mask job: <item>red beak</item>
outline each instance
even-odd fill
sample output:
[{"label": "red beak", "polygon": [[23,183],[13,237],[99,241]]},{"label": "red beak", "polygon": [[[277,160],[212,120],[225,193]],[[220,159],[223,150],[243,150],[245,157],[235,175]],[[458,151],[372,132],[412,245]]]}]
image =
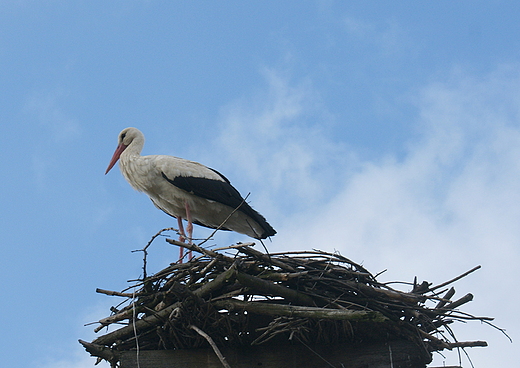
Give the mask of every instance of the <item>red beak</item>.
[{"label": "red beak", "polygon": [[105,175],[109,172],[119,159],[122,153],[128,146],[125,145],[121,143],[117,147],[109,164],[107,169],[106,170]]}]

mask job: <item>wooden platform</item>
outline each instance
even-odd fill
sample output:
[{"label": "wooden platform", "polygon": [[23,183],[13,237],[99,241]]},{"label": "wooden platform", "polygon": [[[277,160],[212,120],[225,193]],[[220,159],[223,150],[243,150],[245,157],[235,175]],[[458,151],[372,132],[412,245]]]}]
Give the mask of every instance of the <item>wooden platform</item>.
[{"label": "wooden platform", "polygon": [[[409,341],[393,341],[389,343],[354,345],[339,344],[335,345],[322,345],[307,347],[301,344],[293,345],[259,346],[235,349],[221,349],[229,365],[233,368],[251,368],[255,367],[268,368],[329,368],[333,367],[342,368],[425,368],[430,361],[428,354],[421,354],[421,349]],[[139,356],[140,368],[222,368],[223,366],[211,348],[201,349],[140,351]],[[121,356],[121,368],[137,368],[136,351],[124,351]]]}]

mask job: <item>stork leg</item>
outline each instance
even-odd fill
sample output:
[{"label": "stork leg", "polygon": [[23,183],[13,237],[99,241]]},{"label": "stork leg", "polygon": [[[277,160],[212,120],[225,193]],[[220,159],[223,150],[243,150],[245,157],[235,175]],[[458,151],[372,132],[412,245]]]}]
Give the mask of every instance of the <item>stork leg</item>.
[{"label": "stork leg", "polygon": [[[186,229],[188,238],[188,242],[189,244],[193,244],[192,240],[193,234],[193,226],[192,219],[188,202],[185,202],[186,218],[188,223]],[[187,254],[188,256],[188,260],[190,260],[193,258],[191,249],[189,250]]]},{"label": "stork leg", "polygon": [[[186,234],[185,233],[184,228],[181,217],[177,217],[178,224],[180,236],[179,237],[179,241],[181,242],[185,242],[186,238]],[[182,247],[180,247],[179,263],[181,263],[183,262],[184,252],[184,248]]]}]

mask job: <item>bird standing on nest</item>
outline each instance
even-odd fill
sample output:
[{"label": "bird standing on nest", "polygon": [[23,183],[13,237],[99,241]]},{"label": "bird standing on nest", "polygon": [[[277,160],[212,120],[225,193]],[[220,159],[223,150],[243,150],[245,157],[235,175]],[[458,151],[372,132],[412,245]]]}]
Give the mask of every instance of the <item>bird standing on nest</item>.
[{"label": "bird standing on nest", "polygon": [[[193,233],[193,223],[214,229],[231,230],[258,239],[264,239],[277,233],[260,213],[252,209],[236,189],[232,186],[227,178],[218,172],[199,163],[167,155],[158,155],[140,156],[144,143],[144,136],[138,129],[130,127],[125,129],[119,134],[117,147],[105,173],[109,172],[119,159],[120,169],[125,178],[133,188],[148,195],[156,207],[173,217],[177,218],[180,236],[180,240],[191,242]],[[183,218],[187,221],[186,233],[182,222]],[[181,262],[183,257],[183,247],[180,251]]]}]

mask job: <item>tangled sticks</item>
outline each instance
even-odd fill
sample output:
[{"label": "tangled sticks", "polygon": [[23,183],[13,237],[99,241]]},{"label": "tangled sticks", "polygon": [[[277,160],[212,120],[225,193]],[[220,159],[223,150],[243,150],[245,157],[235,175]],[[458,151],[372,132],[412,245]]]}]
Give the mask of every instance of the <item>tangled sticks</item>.
[{"label": "tangled sticks", "polygon": [[[399,291],[377,281],[375,277],[363,267],[340,255],[316,250],[312,251],[265,254],[254,249],[252,242],[209,251],[196,245],[185,244],[168,238],[169,243],[187,248],[203,254],[187,263],[175,263],[121,292],[97,289],[97,292],[126,298],[119,308],[112,308],[113,315],[100,320],[96,333],[108,326],[123,323],[122,327],[107,333],[91,342],[80,341],[91,354],[107,360],[115,367],[121,351],[136,350],[187,349],[210,345],[218,352],[218,347],[248,346],[292,341],[307,344],[403,340],[412,341],[425,354],[431,357],[431,352],[462,347],[487,346],[485,341],[458,342],[448,326],[455,321],[479,320],[488,324],[493,318],[472,316],[459,310],[460,306],[472,300],[471,293],[457,300],[452,300],[456,290],[448,285],[476,270],[479,266],[447,282],[434,286],[427,282],[414,283],[410,292]],[[132,294],[127,291],[135,287],[140,288]]]}]

